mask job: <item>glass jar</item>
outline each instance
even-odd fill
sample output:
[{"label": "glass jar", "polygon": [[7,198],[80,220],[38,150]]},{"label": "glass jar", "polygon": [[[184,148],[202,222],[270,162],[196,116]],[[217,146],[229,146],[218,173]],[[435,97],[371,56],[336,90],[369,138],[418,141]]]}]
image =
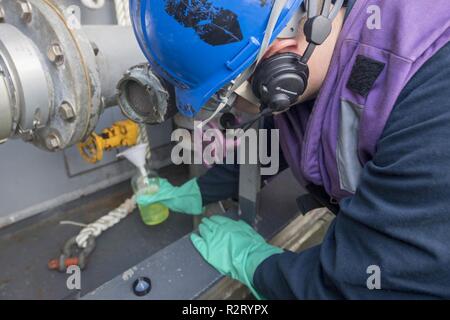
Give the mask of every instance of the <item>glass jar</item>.
[{"label": "glass jar", "polygon": [[[159,192],[159,178],[156,173],[152,171],[147,169],[147,176],[145,176],[140,172],[133,176],[131,182],[132,188],[136,197],[138,196],[145,195],[151,196]],[[159,224],[163,222],[168,218],[169,214],[169,209],[164,205],[160,203],[156,203],[143,206],[138,204],[139,211],[143,221],[147,225],[155,225]]]}]

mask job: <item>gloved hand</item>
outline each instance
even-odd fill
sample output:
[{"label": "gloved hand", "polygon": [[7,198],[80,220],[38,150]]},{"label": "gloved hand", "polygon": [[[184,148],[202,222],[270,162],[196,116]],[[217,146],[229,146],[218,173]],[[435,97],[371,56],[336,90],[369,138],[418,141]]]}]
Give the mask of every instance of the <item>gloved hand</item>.
[{"label": "gloved hand", "polygon": [[160,184],[159,191],[153,195],[142,195],[137,197],[136,201],[139,205],[144,206],[155,203],[159,203],[163,204],[171,210],[177,212],[195,215],[200,215],[203,211],[201,193],[196,179],[192,179],[179,187],[172,186],[166,179],[160,178]]},{"label": "gloved hand", "polygon": [[206,261],[216,268],[219,272],[243,283],[250,289],[256,298],[263,299],[253,287],[253,276],[259,264],[272,255],[282,253],[282,249],[268,244],[256,231],[243,221],[235,221],[225,217],[219,216],[214,216],[210,218],[204,218],[199,227],[199,236],[195,234],[191,234],[191,240],[195,247]]}]

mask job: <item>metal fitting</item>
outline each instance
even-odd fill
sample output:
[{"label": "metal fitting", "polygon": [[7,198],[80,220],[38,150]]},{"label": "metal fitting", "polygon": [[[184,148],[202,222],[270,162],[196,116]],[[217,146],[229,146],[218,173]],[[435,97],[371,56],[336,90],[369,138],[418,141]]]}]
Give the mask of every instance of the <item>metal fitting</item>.
[{"label": "metal fitting", "polygon": [[18,0],[18,3],[20,7],[21,17],[22,21],[26,23],[30,23],[32,19],[32,7],[31,5],[28,1],[24,0]]},{"label": "metal fitting", "polygon": [[3,6],[0,5],[0,23],[4,23],[5,21],[5,11],[3,7]]},{"label": "metal fitting", "polygon": [[61,46],[58,44],[54,44],[49,47],[47,54],[49,60],[59,66],[60,64],[61,66],[64,62],[64,55]]},{"label": "metal fitting", "polygon": [[76,241],[77,235],[68,240],[65,244],[63,248],[62,253],[59,258],[53,259],[48,262],[48,268],[51,270],[56,270],[62,272],[66,272],[67,268],[74,265],[79,266],[82,271],[85,268],[89,257],[95,248],[95,237],[91,236],[87,239],[85,248],[80,248]]},{"label": "metal fitting", "polygon": [[63,102],[60,107],[59,110],[60,114],[62,119],[66,121],[73,121],[76,117],[75,111],[71,104],[67,102]]},{"label": "metal fitting", "polygon": [[156,124],[161,123],[170,118],[176,113],[176,106],[170,100],[170,96],[164,80],[155,75],[148,64],[140,64],[129,69],[124,75],[117,85],[117,101],[123,113],[130,119],[139,123]]},{"label": "metal fitting", "polygon": [[59,148],[61,144],[60,141],[59,137],[56,134],[52,133],[46,139],[46,145],[49,150],[55,150]]}]

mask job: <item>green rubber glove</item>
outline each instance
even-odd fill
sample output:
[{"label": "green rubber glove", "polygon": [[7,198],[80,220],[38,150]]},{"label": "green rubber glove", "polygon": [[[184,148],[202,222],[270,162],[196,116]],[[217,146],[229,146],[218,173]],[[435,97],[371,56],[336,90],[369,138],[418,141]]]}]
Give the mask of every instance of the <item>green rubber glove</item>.
[{"label": "green rubber glove", "polygon": [[191,235],[191,240],[193,244],[205,260],[223,274],[241,282],[247,286],[258,300],[263,298],[256,290],[253,285],[253,277],[257,268],[264,260],[273,255],[284,251],[280,248],[270,245],[253,229],[249,225],[242,221],[235,221],[225,217],[218,216],[203,219],[199,227],[199,237],[196,233]]},{"label": "green rubber glove", "polygon": [[202,199],[199,187],[195,178],[178,187],[176,187],[169,183],[166,179],[160,178],[159,183],[160,183],[159,190],[155,195],[142,195],[137,197],[136,201],[139,205],[144,206],[155,203],[159,203],[163,204],[171,210],[176,212],[195,215],[199,215],[203,213]]}]

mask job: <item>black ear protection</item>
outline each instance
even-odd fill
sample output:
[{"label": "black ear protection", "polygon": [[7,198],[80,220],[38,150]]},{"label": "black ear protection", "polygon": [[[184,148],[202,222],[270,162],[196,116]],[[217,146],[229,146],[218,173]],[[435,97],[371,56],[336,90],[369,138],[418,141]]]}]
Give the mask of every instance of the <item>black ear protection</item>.
[{"label": "black ear protection", "polygon": [[[337,15],[344,4],[344,0],[323,0],[320,15],[317,14],[319,0],[305,0],[307,8],[308,18],[304,26],[304,32],[308,45],[302,56],[294,53],[280,53],[262,61],[257,66],[254,72],[251,82],[252,90],[256,97],[260,99],[261,105],[261,112],[256,116],[244,123],[238,123],[237,119],[230,113],[225,113],[221,119],[221,124],[224,128],[235,129],[242,129],[246,130],[252,126],[258,120],[275,112],[281,112],[286,110],[297,102],[300,96],[304,94],[308,86],[309,70],[307,63],[317,46],[323,44],[330,34],[332,29],[332,22]],[[330,8],[332,3],[334,3],[334,7]]]},{"label": "black ear protection", "polygon": [[252,82],[252,89],[256,97],[260,99],[262,106],[269,108],[274,112],[279,112],[285,110],[295,103],[298,99],[305,91],[308,85],[309,71],[307,64],[303,62],[300,55],[293,53],[281,53],[273,56],[261,62],[255,71]]},{"label": "black ear protection", "polygon": [[338,12],[343,4],[344,0],[337,0],[332,10],[331,7],[332,0],[324,0],[320,15],[316,15],[316,10],[318,5],[317,0],[307,0],[308,11],[308,19],[305,23],[304,27],[304,31],[308,45],[303,56],[293,53],[283,53],[277,54],[263,61],[257,66],[252,79],[252,90],[256,97],[260,99],[261,103],[261,110],[268,108],[273,112],[285,111],[297,101],[304,93],[308,85],[309,71],[307,63],[317,45],[320,45],[327,39],[331,32],[333,19],[337,16]]}]

